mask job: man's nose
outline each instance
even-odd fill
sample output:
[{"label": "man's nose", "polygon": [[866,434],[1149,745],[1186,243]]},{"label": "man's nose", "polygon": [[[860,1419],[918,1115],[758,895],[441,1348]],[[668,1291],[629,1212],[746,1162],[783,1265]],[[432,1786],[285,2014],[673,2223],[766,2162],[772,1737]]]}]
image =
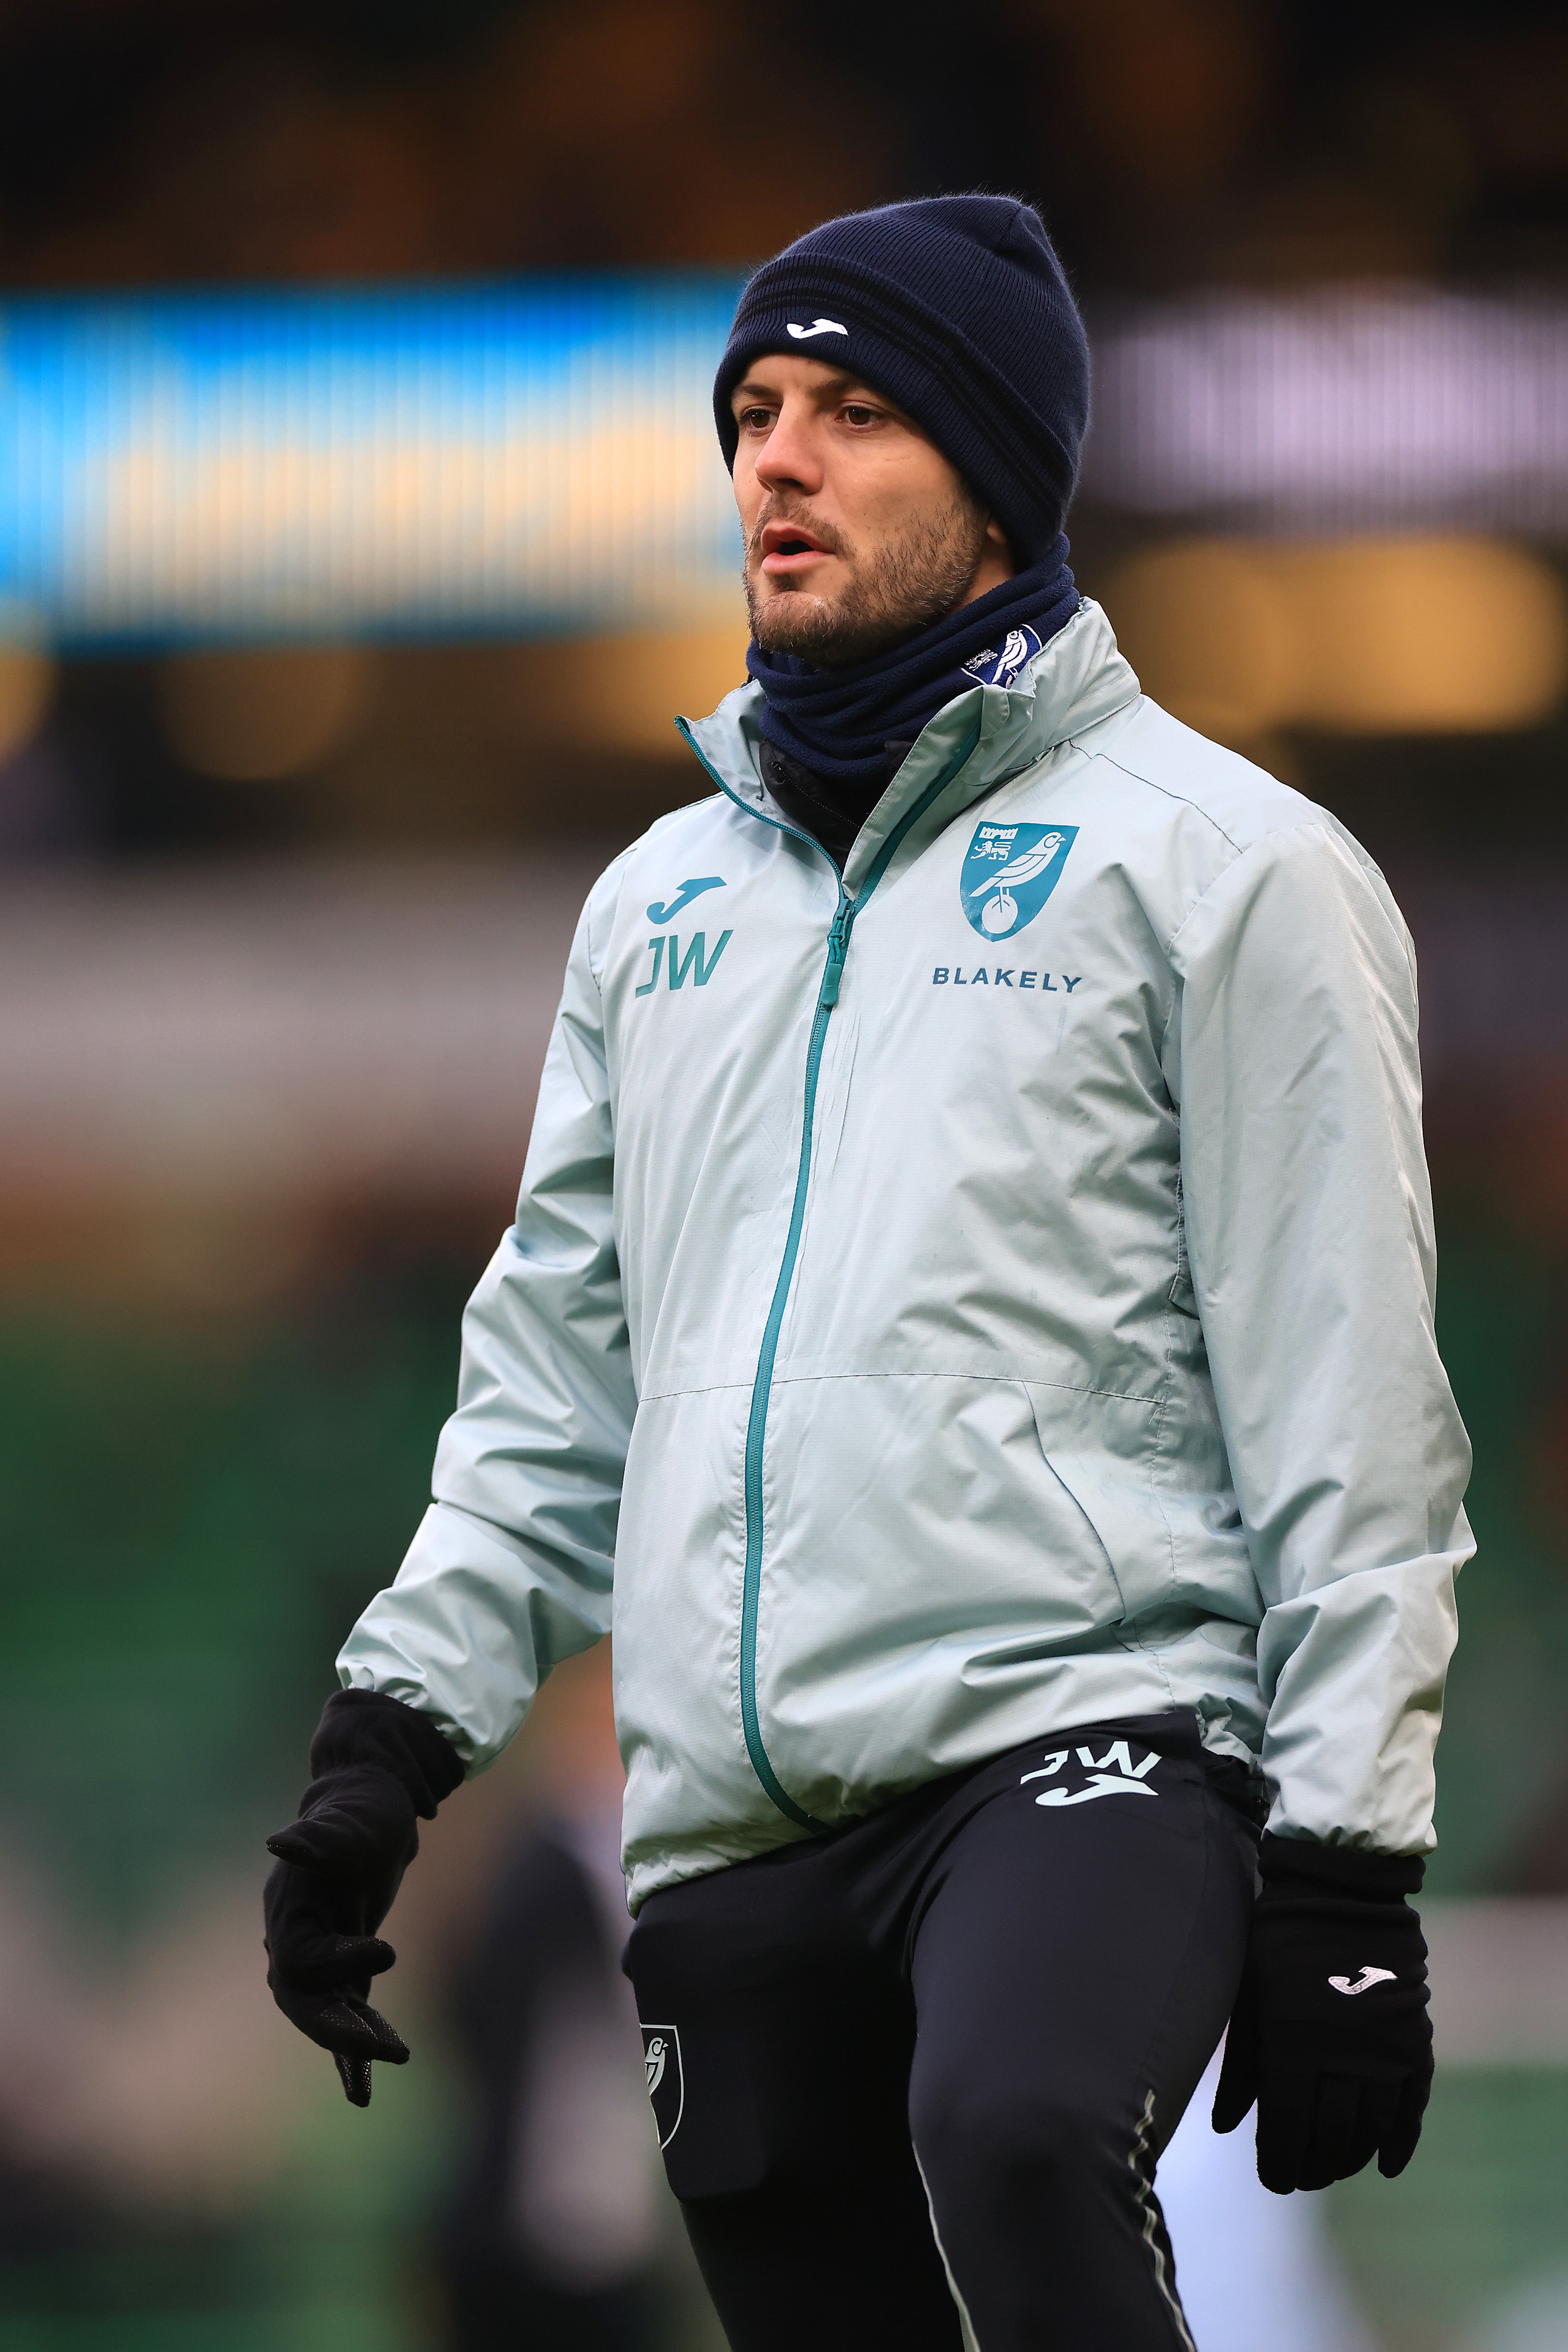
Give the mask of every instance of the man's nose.
[{"label": "man's nose", "polygon": [[821,459],[808,420],[786,402],[755,459],[756,478],[770,490],[794,487],[809,494],[821,488],[823,477]]}]

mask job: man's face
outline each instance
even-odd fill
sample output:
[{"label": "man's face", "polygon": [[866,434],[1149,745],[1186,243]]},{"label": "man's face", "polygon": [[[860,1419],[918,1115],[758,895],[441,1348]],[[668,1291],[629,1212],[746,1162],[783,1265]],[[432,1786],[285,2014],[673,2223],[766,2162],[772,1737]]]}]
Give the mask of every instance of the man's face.
[{"label": "man's face", "polygon": [[753,638],[763,650],[800,655],[820,667],[847,665],[878,653],[1010,577],[1014,570],[1005,536],[952,466],[921,430],[882,395],[822,361],[782,354],[754,361],[731,399],[740,435],[732,478],[745,541],[744,580]]}]

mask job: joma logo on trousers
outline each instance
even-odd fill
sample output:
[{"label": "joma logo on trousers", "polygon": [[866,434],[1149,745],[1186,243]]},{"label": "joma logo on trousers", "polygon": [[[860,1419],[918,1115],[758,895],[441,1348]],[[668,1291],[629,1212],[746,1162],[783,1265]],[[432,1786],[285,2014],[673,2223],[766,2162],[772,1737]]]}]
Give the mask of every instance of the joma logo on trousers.
[{"label": "joma logo on trousers", "polygon": [[1021,1777],[1020,1787],[1033,1780],[1051,1778],[1061,1770],[1073,1752],[1079,1764],[1090,1773],[1089,1785],[1073,1790],[1062,1784],[1039,1793],[1035,1801],[1037,1805],[1055,1808],[1079,1804],[1110,1795],[1122,1793],[1153,1797],[1160,1793],[1150,1785],[1148,1778],[1160,1759],[1157,1752],[1150,1753],[1136,1767],[1132,1764],[1129,1743],[1120,1740],[1113,1742],[1098,1760],[1089,1746],[1080,1746],[1074,1751],[1063,1749],[1047,1757],[1041,1767]]},{"label": "joma logo on trousers", "polygon": [[658,935],[647,944],[654,959],[649,978],[634,991],[637,997],[647,996],[658,987],[661,968],[665,971],[670,990],[680,990],[690,973],[697,987],[706,986],[733,933],[728,928],[720,937],[710,957],[706,951],[706,936],[702,930],[690,935],[689,946],[682,957],[678,934]]}]

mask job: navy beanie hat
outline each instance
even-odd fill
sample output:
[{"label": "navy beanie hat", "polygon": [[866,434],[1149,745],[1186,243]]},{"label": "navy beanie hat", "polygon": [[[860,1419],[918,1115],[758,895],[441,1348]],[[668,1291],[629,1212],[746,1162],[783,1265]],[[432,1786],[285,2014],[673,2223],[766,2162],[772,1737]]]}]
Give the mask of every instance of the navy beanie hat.
[{"label": "navy beanie hat", "polygon": [[1081,320],[1039,215],[1020,199],[977,194],[922,198],[836,218],[807,233],[758,269],[742,293],[714,386],[715,418],[727,465],[732,469],[739,438],[730,395],[752,359],[772,352],[795,352],[838,365],[898,404],[950,459],[1004,528],[1020,569],[1041,560],[1059,532],[1076,486],[1089,410],[1089,352]]}]

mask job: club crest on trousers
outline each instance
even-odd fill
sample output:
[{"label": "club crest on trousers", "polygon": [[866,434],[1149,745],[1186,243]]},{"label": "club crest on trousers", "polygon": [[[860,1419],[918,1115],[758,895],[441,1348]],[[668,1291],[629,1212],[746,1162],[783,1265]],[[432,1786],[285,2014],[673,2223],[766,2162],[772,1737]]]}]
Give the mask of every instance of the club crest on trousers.
[{"label": "club crest on trousers", "polygon": [[1037,915],[1058,882],[1079,829],[1075,826],[983,821],[975,829],[964,858],[960,879],[961,904],[971,927],[984,939],[1001,941],[1023,929]]},{"label": "club crest on trousers", "polygon": [[642,2033],[647,2093],[652,2105],[661,2150],[668,2145],[680,2122],[684,2103],[684,2086],[679,2034],[676,2027],[666,2025],[643,2025]]}]

